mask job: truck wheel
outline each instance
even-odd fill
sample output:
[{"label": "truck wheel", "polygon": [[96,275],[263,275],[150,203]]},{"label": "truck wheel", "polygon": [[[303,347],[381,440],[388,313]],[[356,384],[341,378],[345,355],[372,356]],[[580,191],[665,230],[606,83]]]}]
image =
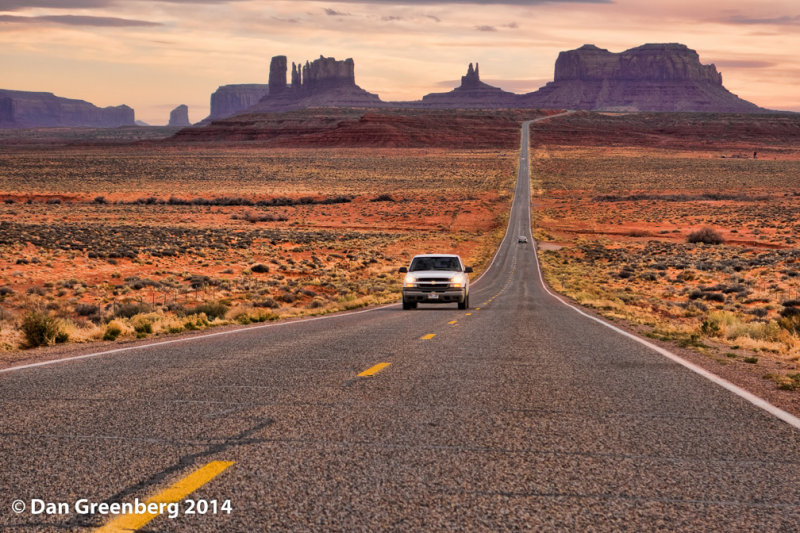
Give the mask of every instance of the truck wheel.
[{"label": "truck wheel", "polygon": [[458,308],[462,310],[470,308],[469,307],[469,294],[467,294],[464,298],[463,302],[459,302],[458,304]]},{"label": "truck wheel", "polygon": [[403,309],[406,310],[416,309],[417,307],[417,303],[415,302],[408,302],[404,300],[403,299],[402,305],[403,303]]}]

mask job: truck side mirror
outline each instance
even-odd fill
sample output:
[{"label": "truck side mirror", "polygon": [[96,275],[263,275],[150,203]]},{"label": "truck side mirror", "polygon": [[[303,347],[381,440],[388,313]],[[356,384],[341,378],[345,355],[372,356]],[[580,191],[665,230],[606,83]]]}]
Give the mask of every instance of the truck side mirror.
[{"label": "truck side mirror", "polygon": [[468,266],[464,269],[465,274],[466,273],[471,273],[473,272],[473,268]]},{"label": "truck side mirror", "polygon": [[407,273],[408,271],[407,267],[400,267],[398,270],[399,273]]}]

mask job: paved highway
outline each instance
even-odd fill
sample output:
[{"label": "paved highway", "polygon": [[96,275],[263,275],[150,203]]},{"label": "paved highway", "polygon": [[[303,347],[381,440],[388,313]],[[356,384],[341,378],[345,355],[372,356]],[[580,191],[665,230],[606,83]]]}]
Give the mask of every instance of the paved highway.
[{"label": "paved highway", "polygon": [[[473,287],[471,310],[431,306],[403,312],[399,305],[318,319],[243,330],[0,373],[0,458],[0,531],[181,531],[500,531],[504,530],[605,531],[800,531],[800,430],[723,387],[562,304],[542,287],[533,246],[516,243],[518,234],[530,236],[527,127],[523,129],[520,172],[507,235],[490,270]],[[98,504],[180,502],[172,519],[167,506],[162,513],[84,514],[74,506],[81,499]],[[34,500],[55,504],[34,515]],[[186,499],[197,501],[192,515]]]}]

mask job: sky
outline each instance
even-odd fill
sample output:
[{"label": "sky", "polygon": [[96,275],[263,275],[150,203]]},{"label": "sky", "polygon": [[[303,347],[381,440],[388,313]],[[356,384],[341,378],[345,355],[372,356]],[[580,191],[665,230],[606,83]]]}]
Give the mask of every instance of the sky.
[{"label": "sky", "polygon": [[516,93],[532,92],[552,79],[557,53],[591,43],[616,53],[647,43],[678,42],[697,51],[703,64],[716,64],[729,91],[766,108],[800,111],[800,2],[796,0],[740,0],[471,0],[463,3],[432,0],[265,1],[261,0],[0,0],[0,88],[50,92],[63,97],[84,99],[100,106],[127,104],[135,109],[137,119],[155,125],[167,123],[171,108],[186,103],[193,123],[208,116],[210,95],[219,85],[267,82],[270,57],[285,54],[290,61],[303,62],[320,56],[355,59],[356,84],[386,100],[419,100],[425,93],[446,91],[458,85],[470,62],[479,62],[482,81]]}]

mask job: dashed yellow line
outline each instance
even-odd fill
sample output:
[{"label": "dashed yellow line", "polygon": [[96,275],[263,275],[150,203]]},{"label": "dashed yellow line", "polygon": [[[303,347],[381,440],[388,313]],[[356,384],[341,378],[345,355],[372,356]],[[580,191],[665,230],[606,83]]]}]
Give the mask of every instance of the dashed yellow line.
[{"label": "dashed yellow line", "polygon": [[437,335],[435,334],[428,334],[423,336],[419,339],[424,340],[429,340],[435,337]]},{"label": "dashed yellow line", "polygon": [[358,374],[358,377],[370,377],[388,366],[392,363],[383,362],[375,365],[372,367]]},{"label": "dashed yellow line", "polygon": [[471,313],[466,313],[465,316],[470,316],[473,314]]},{"label": "dashed yellow line", "polygon": [[159,512],[152,513],[148,512],[140,514],[128,514],[117,517],[95,531],[97,533],[128,533],[139,529],[158,516],[166,509],[168,504],[178,502],[182,500],[191,493],[207,483],[231,466],[235,462],[215,461],[209,463],[178,481],[171,486],[145,501],[146,510],[159,509]]},{"label": "dashed yellow line", "polygon": [[453,320],[449,322],[448,323],[448,324],[453,325],[457,323],[457,320]]}]

